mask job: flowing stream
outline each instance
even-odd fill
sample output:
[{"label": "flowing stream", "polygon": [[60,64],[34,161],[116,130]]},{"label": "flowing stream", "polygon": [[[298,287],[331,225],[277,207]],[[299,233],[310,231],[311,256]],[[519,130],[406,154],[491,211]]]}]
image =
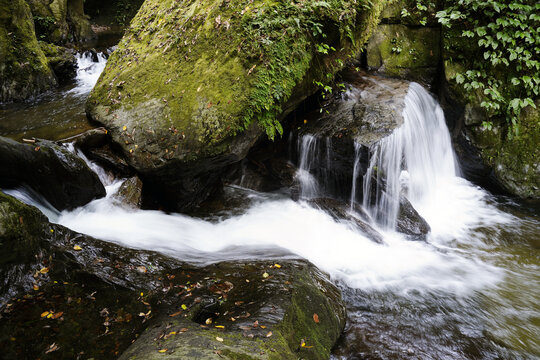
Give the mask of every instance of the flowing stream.
[{"label": "flowing stream", "polygon": [[[123,206],[114,195],[122,181],[108,177],[99,167],[92,165],[106,186],[108,196],[72,211],[58,212],[34,195],[19,189],[7,192],[42,209],[52,221],[97,238],[130,247],[158,251],[189,262],[204,264],[225,260],[300,257],[306,258],[328,273],[341,288],[348,307],[349,318],[346,331],[333,356],[337,359],[532,359],[540,357],[540,274],[539,211],[506,198],[496,197],[460,177],[442,112],[436,101],[420,85],[412,84],[407,95],[403,126],[371,149],[372,157],[365,184],[378,172],[386,175],[378,199],[364,199],[364,206],[376,221],[375,225],[384,238],[384,244],[375,243],[354,229],[346,220],[338,221],[305,201],[294,201],[281,193],[261,193],[233,186],[227,190],[247,200],[248,204],[241,214],[233,213],[216,220],[145,210],[136,210]],[[432,227],[426,242],[410,241],[394,230],[397,202],[401,192],[405,192],[414,206]],[[300,159],[297,177],[302,185],[300,197],[308,199],[321,189],[309,171],[316,139],[306,135],[299,141]],[[85,96],[93,84],[89,82],[67,91],[64,96]],[[360,175],[355,162],[352,181]],[[353,185],[352,202],[358,189]],[[29,109],[20,111],[19,116],[24,116]],[[80,73],[78,80],[86,79]]]}]

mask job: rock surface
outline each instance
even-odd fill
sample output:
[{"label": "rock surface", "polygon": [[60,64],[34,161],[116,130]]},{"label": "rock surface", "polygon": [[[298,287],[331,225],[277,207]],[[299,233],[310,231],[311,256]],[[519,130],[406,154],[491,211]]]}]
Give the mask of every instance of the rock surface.
[{"label": "rock surface", "polygon": [[36,34],[40,40],[45,40],[51,43],[58,44],[82,42],[92,39],[95,35],[92,30],[89,19],[84,13],[84,0],[25,0],[30,6],[36,25]]},{"label": "rock surface", "polygon": [[402,0],[393,2],[386,7],[381,16],[381,23],[369,40],[367,47],[367,64],[368,68],[384,75],[416,81],[428,86],[433,85],[438,72],[441,56],[441,30],[434,16],[436,9],[428,9],[424,11],[419,11],[415,1]]},{"label": "rock surface", "polygon": [[397,231],[406,235],[412,240],[426,240],[426,236],[431,230],[430,226],[423,217],[419,214],[406,197],[402,194],[399,200],[399,208],[397,218]]},{"label": "rock surface", "polygon": [[58,210],[71,209],[85,204],[94,199],[105,195],[105,189],[96,174],[90,170],[84,161],[63,147],[42,139],[32,144],[22,144],[6,138],[0,137],[0,186],[7,188],[17,187],[26,184],[41,195]]},{"label": "rock surface", "polygon": [[[24,288],[27,294],[11,292],[9,301],[4,295],[0,312],[0,344],[5,359],[30,358],[74,359],[81,353],[90,358],[149,359],[167,357],[173,359],[223,357],[227,358],[308,359],[327,359],[345,324],[345,309],[339,290],[329,282],[328,277],[305,260],[222,262],[202,267],[188,265],[152,252],[126,249],[73,232],[61,226],[49,224],[38,211],[0,193],[0,242],[12,246],[25,232],[23,224],[13,212],[22,213],[40,244],[43,255],[19,272],[28,282]],[[33,331],[35,341],[27,342],[27,332]],[[2,258],[0,269],[6,264],[14,265]],[[25,254],[33,254],[30,248],[25,248]],[[25,260],[14,256],[15,263]]]},{"label": "rock surface", "polygon": [[[258,0],[248,4],[208,0],[197,2],[147,0],[133,20],[130,28],[109,61],[101,78],[87,102],[88,115],[108,128],[115,143],[121,147],[129,162],[140,174],[148,190],[156,192],[168,207],[179,210],[191,208],[209,196],[218,185],[224,168],[243,159],[252,145],[265,132],[274,137],[281,127],[278,121],[296,105],[315,91],[314,81],[336,71],[355,46],[348,37],[336,30],[350,23],[349,30],[356,44],[362,44],[368,37],[380,11],[379,4],[368,11],[351,1],[340,1],[336,6],[350,9],[344,17],[316,2],[304,5],[269,2]],[[340,50],[327,55],[314,49],[311,29],[304,29],[309,19],[320,23],[328,34],[326,53],[331,52],[330,46]],[[307,19],[296,24],[277,23],[282,17],[291,20],[291,13]]]},{"label": "rock surface", "polygon": [[39,94],[55,86],[56,80],[52,71],[49,66],[46,58],[38,44],[34,30],[34,26],[29,7],[23,0],[0,0],[0,102],[22,101]]},{"label": "rock surface", "polygon": [[59,83],[62,84],[67,82],[75,78],[78,66],[74,55],[74,51],[66,48],[42,42],[38,42],[45,55]]}]

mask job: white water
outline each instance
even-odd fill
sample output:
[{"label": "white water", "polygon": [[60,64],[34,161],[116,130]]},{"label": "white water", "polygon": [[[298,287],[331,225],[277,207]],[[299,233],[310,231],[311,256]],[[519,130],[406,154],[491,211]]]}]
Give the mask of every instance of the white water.
[{"label": "white water", "polygon": [[[129,247],[159,251],[187,261],[208,262],[230,259],[259,258],[263,252],[269,257],[280,257],[291,253],[306,258],[350,287],[362,289],[394,289],[400,292],[442,290],[462,294],[496,285],[504,275],[504,271],[479,259],[475,253],[465,253],[456,245],[480,241],[472,232],[476,227],[511,222],[512,218],[487,203],[488,194],[457,176],[448,134],[438,104],[418,85],[412,85],[405,111],[407,120],[391,141],[375,150],[386,157],[386,162],[378,162],[399,181],[399,161],[390,157],[401,158],[400,151],[404,154],[409,174],[408,187],[412,202],[433,228],[428,243],[407,241],[398,233],[380,229],[385,237],[385,245],[375,244],[343,221],[337,222],[327,214],[302,202],[246,191],[246,196],[255,199],[245,213],[216,223],[178,214],[166,214],[162,212],[126,209],[113,195],[120,185],[100,174],[107,188],[108,196],[73,211],[59,213],[52,220],[80,232]],[[297,174],[308,187],[301,192],[307,199],[318,191],[316,181],[307,171]],[[301,155],[300,168],[309,170],[311,160],[308,151]],[[305,136],[301,149],[310,149],[316,145],[316,138]],[[421,131],[428,139],[417,139],[413,132]],[[391,191],[395,194],[399,193],[399,186],[393,183]],[[386,147],[391,148],[391,156],[385,153]],[[415,156],[424,157],[416,162]],[[397,149],[398,145],[404,146],[403,150]]]},{"label": "white water", "polygon": [[88,52],[76,54],[77,63],[78,67],[76,77],[76,87],[68,91],[68,94],[81,95],[86,95],[93,89],[105,67],[107,62],[106,56],[102,53],[97,53],[98,62],[94,62],[92,58],[92,54]]}]

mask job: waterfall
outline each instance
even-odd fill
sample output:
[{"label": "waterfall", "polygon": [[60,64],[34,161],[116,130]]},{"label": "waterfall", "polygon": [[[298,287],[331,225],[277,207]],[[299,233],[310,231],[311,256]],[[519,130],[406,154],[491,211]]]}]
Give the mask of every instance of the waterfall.
[{"label": "waterfall", "polygon": [[107,57],[103,52],[97,53],[88,51],[83,53],[78,53],[75,55],[78,67],[76,77],[77,86],[68,92],[69,94],[80,95],[85,95],[90,92],[97,82],[107,63]]},{"label": "waterfall", "polygon": [[441,189],[442,182],[449,178],[455,178],[459,170],[456,162],[451,144],[450,135],[445,122],[443,111],[436,101],[420,84],[411,83],[405,99],[405,107],[403,112],[404,124],[391,135],[385,138],[371,148],[371,158],[369,167],[364,177],[364,196],[363,205],[380,224],[389,229],[394,229],[399,209],[399,198],[403,191],[413,205],[421,203],[425,199],[433,196],[435,192]]},{"label": "waterfall", "polygon": [[314,197],[319,193],[317,180],[315,178],[310,172],[315,162],[316,158],[315,154],[318,149],[318,143],[316,137],[309,135],[304,135],[298,143],[299,147],[298,151],[299,153],[299,164],[296,176],[297,180],[300,184],[300,197],[305,199]]}]

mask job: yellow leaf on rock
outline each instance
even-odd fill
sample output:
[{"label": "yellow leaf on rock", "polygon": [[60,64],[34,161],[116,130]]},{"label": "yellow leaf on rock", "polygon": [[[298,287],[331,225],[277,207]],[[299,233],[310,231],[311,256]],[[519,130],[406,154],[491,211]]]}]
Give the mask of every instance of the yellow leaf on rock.
[{"label": "yellow leaf on rock", "polygon": [[158,350],[159,353],[163,353],[167,352],[168,349],[162,349]]},{"label": "yellow leaf on rock", "polygon": [[187,306],[184,304],[182,304],[181,307],[183,310],[187,310]]},{"label": "yellow leaf on rock", "polygon": [[49,311],[47,311],[43,312],[40,316],[41,316],[41,318],[45,317],[50,314]]},{"label": "yellow leaf on rock", "polygon": [[224,340],[224,339],[220,337],[216,337],[216,340],[220,342],[223,342]]},{"label": "yellow leaf on rock", "polygon": [[49,272],[49,268],[45,267],[45,268],[40,269],[40,273],[45,274]]},{"label": "yellow leaf on rock", "polygon": [[224,328],[226,327],[222,325],[216,325],[215,328],[225,329]]},{"label": "yellow leaf on rock", "polygon": [[36,291],[40,290],[39,289],[39,286],[35,284],[33,286],[33,290]]},{"label": "yellow leaf on rock", "polygon": [[281,265],[276,263],[275,265],[274,263],[274,267],[277,268],[281,268]]},{"label": "yellow leaf on rock", "polygon": [[264,274],[263,272],[263,276],[262,274],[263,278],[265,278],[265,279],[269,277],[269,275],[266,271]]},{"label": "yellow leaf on rock", "polygon": [[206,319],[205,323],[208,325],[212,324],[212,318],[207,318],[209,319]]},{"label": "yellow leaf on rock", "polygon": [[80,251],[83,249],[78,245],[76,245],[72,248],[76,251]]},{"label": "yellow leaf on rock", "polygon": [[127,130],[127,126],[123,126],[122,130],[125,131]]}]

